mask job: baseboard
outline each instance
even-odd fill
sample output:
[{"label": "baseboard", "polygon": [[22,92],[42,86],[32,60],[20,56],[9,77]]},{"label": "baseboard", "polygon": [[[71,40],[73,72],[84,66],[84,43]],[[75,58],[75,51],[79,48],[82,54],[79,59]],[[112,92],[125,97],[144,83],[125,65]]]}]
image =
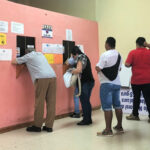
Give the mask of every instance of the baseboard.
[{"label": "baseboard", "polygon": [[[32,123],[33,125],[33,121],[29,122],[19,124],[6,127],[2,128],[0,128],[0,133],[3,133],[18,129],[26,127],[31,125]],[[67,113],[65,114],[57,115],[55,118],[55,120],[64,118],[69,116],[71,113]],[[100,109],[101,107],[102,106],[97,106],[92,109],[93,111],[96,110]]]}]

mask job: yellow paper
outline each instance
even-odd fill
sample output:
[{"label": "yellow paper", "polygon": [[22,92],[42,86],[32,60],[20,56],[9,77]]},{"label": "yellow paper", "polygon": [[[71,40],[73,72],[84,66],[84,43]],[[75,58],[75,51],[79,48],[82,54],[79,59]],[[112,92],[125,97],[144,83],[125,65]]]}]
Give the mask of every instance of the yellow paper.
[{"label": "yellow paper", "polygon": [[45,56],[49,64],[54,64],[54,55],[52,54],[45,54]]},{"label": "yellow paper", "polygon": [[0,45],[6,45],[7,44],[6,41],[6,34],[0,33]]}]

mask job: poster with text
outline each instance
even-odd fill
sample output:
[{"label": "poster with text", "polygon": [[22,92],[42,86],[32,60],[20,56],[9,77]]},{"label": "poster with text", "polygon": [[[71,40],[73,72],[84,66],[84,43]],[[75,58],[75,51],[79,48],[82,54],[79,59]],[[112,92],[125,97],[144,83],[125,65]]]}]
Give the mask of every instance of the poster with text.
[{"label": "poster with text", "polygon": [[53,37],[53,33],[52,26],[50,25],[43,25],[42,30],[42,37],[45,38],[52,38]]},{"label": "poster with text", "polygon": [[6,34],[2,33],[0,33],[0,45],[6,45],[7,44],[6,39]]},{"label": "poster with text", "polygon": [[20,34],[24,34],[24,24],[16,22],[11,22],[11,32],[13,33]]},{"label": "poster with text", "polygon": [[0,21],[0,33],[8,33],[8,22],[4,21]]},{"label": "poster with text", "polygon": [[[131,114],[133,109],[133,93],[131,89],[121,89],[120,96],[121,104],[123,111],[123,113],[126,113]],[[144,115],[148,115],[147,107],[145,103],[145,101],[141,92],[140,105],[139,110],[139,114]]]}]

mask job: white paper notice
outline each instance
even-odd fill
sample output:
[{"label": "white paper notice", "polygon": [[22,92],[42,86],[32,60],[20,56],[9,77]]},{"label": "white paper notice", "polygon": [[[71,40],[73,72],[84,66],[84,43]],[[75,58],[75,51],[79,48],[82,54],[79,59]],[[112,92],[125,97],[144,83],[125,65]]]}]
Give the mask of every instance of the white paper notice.
[{"label": "white paper notice", "polygon": [[12,59],[12,49],[0,49],[0,61],[11,61]]},{"label": "white paper notice", "polygon": [[64,49],[63,45],[59,44],[51,44],[43,43],[42,46],[42,52],[45,53],[59,54],[63,54],[64,53]]},{"label": "white paper notice", "polygon": [[66,40],[71,41],[72,41],[73,37],[72,39],[72,30],[70,29],[66,29]]},{"label": "white paper notice", "polygon": [[82,52],[84,53],[84,49],[83,45],[77,45]]},{"label": "white paper notice", "polygon": [[14,33],[20,34],[24,34],[24,24],[15,22],[11,22],[11,32]]},{"label": "white paper notice", "polygon": [[0,33],[8,33],[8,22],[4,21],[0,21]]},{"label": "white paper notice", "polygon": [[42,29],[42,37],[47,38],[52,38],[53,36],[53,32],[50,30],[46,30]]},{"label": "white paper notice", "polygon": [[43,25],[42,30],[42,37],[45,38],[52,38],[53,36],[53,30],[51,25]]}]

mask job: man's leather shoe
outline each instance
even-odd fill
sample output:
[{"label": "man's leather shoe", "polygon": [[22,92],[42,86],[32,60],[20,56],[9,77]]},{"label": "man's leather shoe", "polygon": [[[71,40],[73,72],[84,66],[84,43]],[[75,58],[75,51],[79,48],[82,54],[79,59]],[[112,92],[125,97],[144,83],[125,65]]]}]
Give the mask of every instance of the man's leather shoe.
[{"label": "man's leather shoe", "polygon": [[45,126],[44,125],[42,130],[44,131],[51,132],[54,130],[51,128],[49,128]]},{"label": "man's leather shoe", "polygon": [[92,124],[92,121],[85,121],[83,120],[78,123],[76,124],[79,125],[88,125]]},{"label": "man's leather shoe", "polygon": [[26,130],[26,131],[31,132],[41,132],[41,128],[40,127],[32,126],[31,127],[27,127]]}]

